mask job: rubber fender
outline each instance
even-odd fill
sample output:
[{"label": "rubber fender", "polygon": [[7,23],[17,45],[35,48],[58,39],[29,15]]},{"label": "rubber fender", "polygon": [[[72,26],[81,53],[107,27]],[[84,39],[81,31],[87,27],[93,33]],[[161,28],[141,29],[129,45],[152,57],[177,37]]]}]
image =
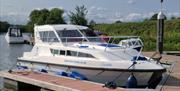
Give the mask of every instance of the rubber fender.
[{"label": "rubber fender", "polygon": [[125,87],[130,88],[136,88],[137,86],[137,80],[133,74],[131,74],[128,79],[127,84],[127,86]]},{"label": "rubber fender", "polygon": [[69,75],[69,77],[82,80],[88,80],[87,77],[86,77],[82,74],[78,72],[74,71],[72,71]]}]

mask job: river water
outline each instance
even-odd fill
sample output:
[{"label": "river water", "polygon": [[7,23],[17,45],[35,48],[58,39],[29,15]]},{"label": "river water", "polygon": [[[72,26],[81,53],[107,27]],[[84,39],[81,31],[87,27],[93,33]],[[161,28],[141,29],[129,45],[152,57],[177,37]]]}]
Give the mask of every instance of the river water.
[{"label": "river water", "polygon": [[[15,65],[16,65],[17,58],[22,56],[23,54],[23,52],[29,51],[33,48],[32,47],[31,45],[23,44],[8,44],[5,39],[5,34],[0,34],[0,71],[4,70],[8,70],[10,69]],[[2,91],[3,87],[3,80],[4,79],[0,78],[0,91]]]}]

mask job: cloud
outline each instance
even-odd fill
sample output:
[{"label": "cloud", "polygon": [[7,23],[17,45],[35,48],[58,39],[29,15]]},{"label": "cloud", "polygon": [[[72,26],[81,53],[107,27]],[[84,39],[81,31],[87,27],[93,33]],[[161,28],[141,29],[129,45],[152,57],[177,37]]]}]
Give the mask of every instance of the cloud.
[{"label": "cloud", "polygon": [[103,7],[99,7],[91,6],[88,10],[88,15],[93,15],[99,13],[105,13],[109,10],[108,9]]},{"label": "cloud", "polygon": [[142,14],[138,13],[129,13],[131,14],[127,15],[128,16],[123,19],[126,21],[140,21],[138,20],[142,19]]},{"label": "cloud", "polygon": [[128,4],[135,4],[135,1],[133,0],[128,0]]},{"label": "cloud", "polygon": [[103,11],[103,12],[107,10],[106,8],[101,7],[97,7],[97,11]]},{"label": "cloud", "polygon": [[[139,13],[133,12],[135,13],[130,13],[126,15],[122,15],[122,14],[117,12],[114,14],[115,15],[110,17],[106,18],[108,17],[105,18],[107,22],[108,21],[112,23],[119,20],[123,22],[136,22],[143,21],[145,19],[149,19],[156,13],[158,12],[153,12]],[[172,16],[178,18],[176,17],[180,17],[180,13],[178,12],[171,12],[164,14],[166,15],[169,20]]]},{"label": "cloud", "polygon": [[167,17],[171,18],[172,17],[177,17],[175,18],[180,17],[180,12],[171,12],[167,14]]},{"label": "cloud", "polygon": [[[105,23],[103,22],[108,23],[112,23],[119,20],[123,22],[136,22],[143,21],[145,19],[149,19],[154,13],[155,12],[137,13],[138,12],[130,13],[125,15],[124,13],[118,11],[114,12],[108,10],[108,9],[101,7],[97,7],[93,6],[89,8],[89,12],[88,13],[87,18],[91,20],[92,19],[96,21],[96,22],[103,23],[101,22]],[[132,2],[131,3],[135,1],[128,0],[130,1],[128,2]]]},{"label": "cloud", "polygon": [[154,13],[155,12],[143,13],[130,13],[126,15],[122,15],[121,13],[116,12],[114,16],[113,16],[108,19],[110,22],[114,22],[119,20],[123,22],[134,22],[143,21],[145,19],[149,19]]},{"label": "cloud", "polygon": [[131,13],[127,15],[120,15],[122,14],[118,15],[116,13],[114,17],[113,15],[110,19],[109,17],[109,21],[113,22],[117,21],[121,20],[119,21],[125,22],[138,21],[142,20],[142,14],[138,13]]},{"label": "cloud", "polygon": [[108,17],[107,13],[108,9],[103,7],[101,7],[91,6],[88,10],[87,18],[90,20],[94,20],[99,23],[101,22],[105,22],[106,18]]},{"label": "cloud", "polygon": [[64,10],[64,8],[60,6],[58,7],[49,7],[48,9],[50,10],[54,8],[58,8]]},{"label": "cloud", "polygon": [[60,6],[58,7],[50,7],[46,8],[42,7],[36,7],[32,9],[35,10],[39,10],[46,9],[50,10],[54,8],[58,8],[64,10],[64,8]]},{"label": "cloud", "polygon": [[26,24],[28,20],[27,16],[28,17],[29,16],[21,15],[1,15],[0,17],[0,21],[6,21],[12,24]]},{"label": "cloud", "polygon": [[28,20],[28,14],[30,13],[26,12],[21,12],[21,13],[14,11],[15,12],[1,13],[0,16],[0,21],[6,21],[12,24],[26,24]]}]

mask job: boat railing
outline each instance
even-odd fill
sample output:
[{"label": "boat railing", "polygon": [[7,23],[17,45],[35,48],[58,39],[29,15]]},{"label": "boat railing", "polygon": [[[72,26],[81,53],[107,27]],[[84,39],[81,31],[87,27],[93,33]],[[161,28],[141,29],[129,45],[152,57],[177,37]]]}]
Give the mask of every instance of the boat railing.
[{"label": "boat railing", "polygon": [[141,38],[138,36],[99,36],[97,37],[60,37],[60,41],[61,39],[62,44],[67,45],[68,45],[68,43],[76,42],[81,44],[86,43],[105,43],[106,44],[105,51],[107,47],[111,44],[119,44],[121,40],[133,38]]}]

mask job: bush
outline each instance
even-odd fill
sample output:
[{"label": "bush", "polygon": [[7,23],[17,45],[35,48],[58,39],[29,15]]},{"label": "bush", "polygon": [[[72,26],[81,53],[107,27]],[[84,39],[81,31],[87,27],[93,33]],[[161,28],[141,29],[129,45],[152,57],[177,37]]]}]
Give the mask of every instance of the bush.
[{"label": "bush", "polygon": [[[155,51],[156,49],[156,28],[157,22],[155,21],[146,21],[144,22],[133,22],[129,23],[105,24],[96,24],[94,27],[94,29],[99,30],[112,36],[119,36],[121,35],[126,36],[130,35],[131,36],[140,36],[144,43],[144,50],[147,51]],[[177,20],[169,20],[165,21],[164,36],[164,50],[167,51],[180,51],[180,20],[176,19]]]}]

